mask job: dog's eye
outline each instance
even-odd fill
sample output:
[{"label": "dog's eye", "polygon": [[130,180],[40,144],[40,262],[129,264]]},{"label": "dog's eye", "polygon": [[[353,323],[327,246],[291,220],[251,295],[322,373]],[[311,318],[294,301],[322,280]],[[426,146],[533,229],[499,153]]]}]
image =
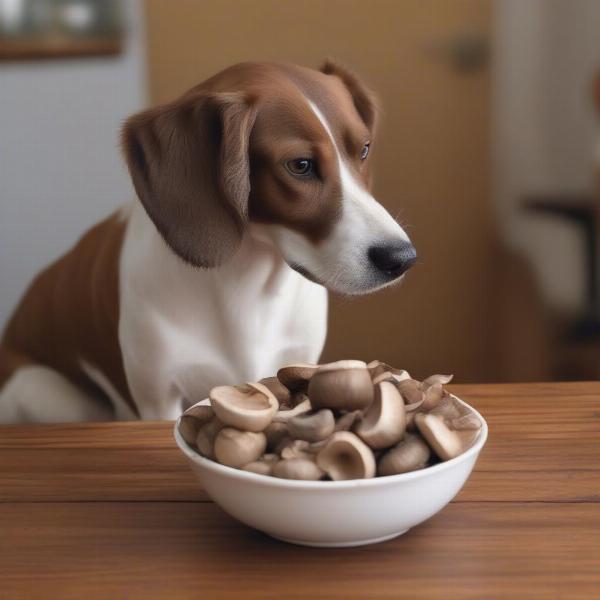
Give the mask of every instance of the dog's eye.
[{"label": "dog's eye", "polygon": [[312,173],[314,169],[314,165],[312,160],[307,158],[298,158],[289,161],[286,163],[286,167],[289,172],[293,175],[300,176],[304,176],[308,175]]},{"label": "dog's eye", "polygon": [[367,157],[369,153],[370,146],[370,142],[369,142],[365,144],[361,150],[360,156],[361,160],[365,160]]}]

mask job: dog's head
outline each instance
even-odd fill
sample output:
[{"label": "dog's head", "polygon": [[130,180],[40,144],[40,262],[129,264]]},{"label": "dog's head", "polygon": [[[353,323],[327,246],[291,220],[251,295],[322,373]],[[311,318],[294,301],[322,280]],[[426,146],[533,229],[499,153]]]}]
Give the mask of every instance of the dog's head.
[{"label": "dog's head", "polygon": [[330,61],[319,71],[288,65],[245,63],[230,68],[192,89],[172,103],[140,113],[127,120],[123,134],[123,146],[136,191],[151,219],[173,251],[189,263],[208,268],[224,263],[236,250],[250,223],[262,223],[290,266],[336,292],[351,294],[365,293],[396,281],[414,262],[417,255],[404,230],[370,194],[370,158],[377,112],[373,96],[354,75]]}]

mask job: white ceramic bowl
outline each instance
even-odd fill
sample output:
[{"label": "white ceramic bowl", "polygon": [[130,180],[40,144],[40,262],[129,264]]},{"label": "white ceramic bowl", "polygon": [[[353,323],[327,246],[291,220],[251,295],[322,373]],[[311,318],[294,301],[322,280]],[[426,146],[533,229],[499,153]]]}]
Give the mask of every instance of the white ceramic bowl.
[{"label": "white ceramic bowl", "polygon": [[389,540],[428,519],[442,509],[460,490],[469,476],[488,435],[487,423],[475,410],[482,422],[482,427],[474,445],[459,457],[418,471],[392,476],[361,480],[339,481],[301,481],[280,479],[231,468],[202,457],[185,442],[175,425],[175,440],[187,458],[195,475],[208,495],[224,510],[239,521],[281,540],[302,545],[328,547],[356,546]]}]

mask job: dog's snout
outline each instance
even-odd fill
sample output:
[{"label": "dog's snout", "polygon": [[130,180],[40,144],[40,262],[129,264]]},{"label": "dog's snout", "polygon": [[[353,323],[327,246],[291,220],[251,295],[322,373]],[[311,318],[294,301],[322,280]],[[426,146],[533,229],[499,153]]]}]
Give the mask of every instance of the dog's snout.
[{"label": "dog's snout", "polygon": [[371,263],[380,271],[384,273],[391,278],[397,278],[407,271],[415,262],[417,258],[416,250],[410,242],[402,241],[403,242],[370,247],[368,251],[368,257]]}]

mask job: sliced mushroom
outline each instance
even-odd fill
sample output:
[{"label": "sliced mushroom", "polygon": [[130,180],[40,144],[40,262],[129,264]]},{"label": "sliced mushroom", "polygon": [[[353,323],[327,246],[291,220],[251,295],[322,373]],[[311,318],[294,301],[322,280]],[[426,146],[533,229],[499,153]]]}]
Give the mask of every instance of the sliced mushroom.
[{"label": "sliced mushroom", "polygon": [[288,419],[287,424],[288,429],[291,436],[300,440],[305,440],[309,442],[318,442],[327,438],[333,433],[335,426],[335,419],[331,410],[327,409],[323,409],[312,413],[304,413]]},{"label": "sliced mushroom", "polygon": [[264,452],[266,448],[266,436],[261,432],[242,431],[231,427],[223,427],[216,437],[214,445],[214,453],[216,458],[219,463],[236,468],[240,468],[258,459]]},{"label": "sliced mushroom", "polygon": [[224,425],[220,420],[215,417],[210,421],[199,428],[196,440],[196,446],[201,454],[207,458],[214,459],[214,441],[217,435]]},{"label": "sliced mushroom", "polygon": [[283,422],[285,423],[291,419],[297,416],[310,411],[312,407],[310,400],[307,399],[297,405],[293,409],[287,410],[282,410],[277,412],[273,418],[273,422]]},{"label": "sliced mushroom", "polygon": [[457,432],[448,428],[443,419],[430,413],[420,413],[415,416],[415,424],[421,434],[431,448],[441,460],[449,460],[458,456],[465,450],[467,446]]},{"label": "sliced mushroom", "polygon": [[425,389],[424,394],[424,401],[418,410],[425,411],[429,411],[433,409],[440,404],[445,394],[444,390],[441,383],[434,383]]},{"label": "sliced mushroom", "polygon": [[179,432],[188,445],[193,447],[196,446],[196,439],[200,428],[206,423],[214,417],[214,411],[209,405],[196,405],[191,407],[180,417],[178,426]]},{"label": "sliced mushroom", "polygon": [[261,458],[248,464],[243,467],[243,470],[251,472],[258,474],[267,475],[271,475],[274,465],[279,461],[279,457],[275,454],[264,454]]},{"label": "sliced mushroom", "polygon": [[401,394],[405,404],[407,406],[407,410],[413,410],[418,407],[423,403],[425,397],[420,385],[416,380],[410,379],[407,379],[400,381],[395,384]]},{"label": "sliced mushroom", "polygon": [[385,453],[379,460],[377,469],[378,475],[383,476],[393,475],[412,471],[424,468],[431,455],[429,447],[418,435],[407,433],[400,442]]},{"label": "sliced mushroom", "polygon": [[369,406],[373,399],[373,386],[370,375],[365,363],[361,361],[347,360],[324,365],[317,370],[309,382],[308,393],[312,405],[314,409],[327,408],[335,410],[345,410],[349,411],[363,409]]},{"label": "sliced mushroom", "polygon": [[292,396],[288,388],[281,383],[277,377],[270,377],[259,380],[259,383],[263,385],[270,390],[273,395],[277,398],[280,407],[292,408]]},{"label": "sliced mushroom", "polygon": [[287,365],[278,370],[277,375],[278,380],[287,388],[292,392],[295,392],[305,390],[308,383],[312,376],[320,366],[318,365],[307,363],[297,363],[293,364]]},{"label": "sliced mushroom", "polygon": [[359,437],[350,432],[338,431],[333,434],[325,446],[317,456],[317,465],[334,480],[343,480],[367,478],[374,477],[376,469],[375,459],[372,451]]},{"label": "sliced mushroom", "polygon": [[209,395],[213,409],[220,420],[227,425],[242,430],[259,432],[265,429],[272,420],[278,409],[278,400],[267,387],[259,383],[249,383],[241,386],[219,386],[212,389]]},{"label": "sliced mushroom", "polygon": [[389,381],[383,381],[375,385],[375,394],[373,402],[358,425],[354,428],[354,432],[373,449],[380,449],[389,447],[399,442],[405,432],[406,426],[406,413],[403,399],[394,384]]},{"label": "sliced mushroom", "polygon": [[282,440],[289,437],[287,425],[285,422],[278,422],[274,421],[265,428],[264,432],[267,439],[267,447],[270,451],[274,451],[278,446]]},{"label": "sliced mushroom", "polygon": [[319,480],[325,474],[317,465],[314,461],[304,458],[289,458],[291,459],[282,460],[275,464],[272,470],[272,475],[279,478],[298,480]]},{"label": "sliced mushroom", "polygon": [[362,419],[362,412],[357,410],[355,411],[347,412],[337,419],[334,430],[337,431],[348,431],[352,429],[352,427]]},{"label": "sliced mushroom", "polygon": [[406,379],[410,379],[410,374],[406,371],[401,369],[397,369],[379,360],[374,360],[367,365],[374,383],[376,378],[377,378],[385,373],[390,373],[392,378],[397,381],[401,381]]},{"label": "sliced mushroom", "polygon": [[453,378],[453,375],[436,374],[430,376],[423,380],[422,384],[424,389],[428,388],[428,387],[437,383],[442,384],[440,385],[445,385],[451,382]]}]

